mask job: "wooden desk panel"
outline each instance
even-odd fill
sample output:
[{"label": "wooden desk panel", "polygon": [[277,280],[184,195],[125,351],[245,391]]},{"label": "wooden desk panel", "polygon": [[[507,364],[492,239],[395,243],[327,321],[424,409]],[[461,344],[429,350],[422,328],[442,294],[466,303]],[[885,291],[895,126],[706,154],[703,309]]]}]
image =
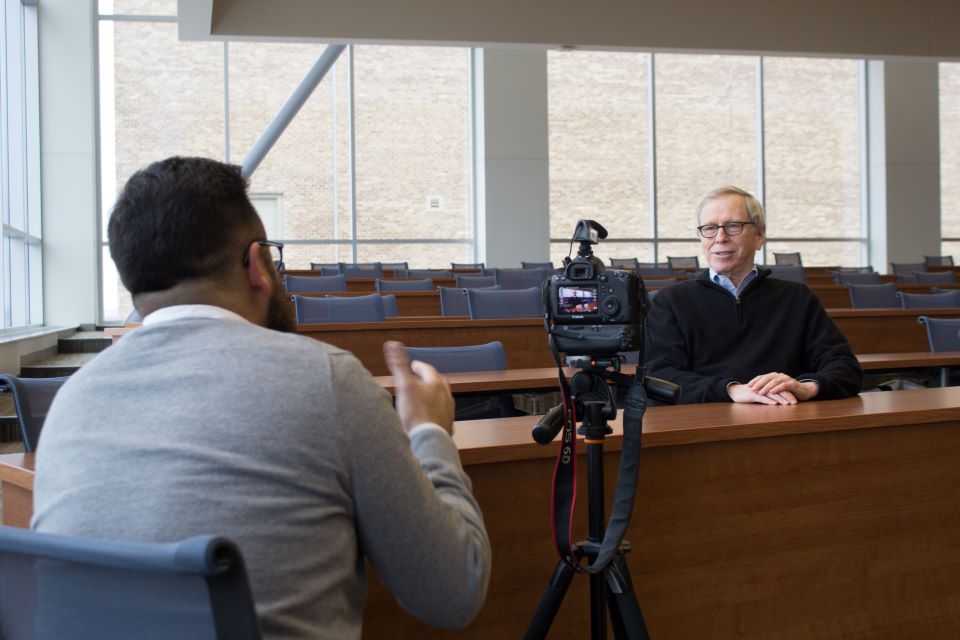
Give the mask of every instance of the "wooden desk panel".
[{"label": "wooden desk panel", "polygon": [[860,354],[899,352],[915,352],[930,351],[925,327],[916,321],[920,315],[935,317],[960,317],[960,310],[954,309],[829,309],[828,313],[849,341],[854,352]]},{"label": "wooden desk panel", "polygon": [[3,524],[27,529],[32,515],[32,500],[35,464],[35,454],[15,453],[13,454],[0,454],[0,484],[2,484],[3,512]]},{"label": "wooden desk panel", "polygon": [[[849,291],[846,286],[832,284],[815,284],[811,282],[809,286],[825,308],[832,309],[851,308]],[[932,288],[936,287],[944,289],[951,289],[960,288],[960,285],[955,284],[933,285],[897,285],[897,290],[905,293],[916,294],[932,294]],[[960,315],[960,308],[956,311]]]}]

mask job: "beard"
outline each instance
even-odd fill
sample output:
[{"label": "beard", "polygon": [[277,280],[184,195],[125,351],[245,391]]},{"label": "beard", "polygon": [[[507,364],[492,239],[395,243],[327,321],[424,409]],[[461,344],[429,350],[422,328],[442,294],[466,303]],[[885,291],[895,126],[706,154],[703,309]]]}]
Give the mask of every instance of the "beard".
[{"label": "beard", "polygon": [[294,308],[290,296],[286,293],[282,284],[278,282],[279,286],[274,287],[269,303],[267,312],[266,327],[273,330],[284,332],[295,332],[297,326]]}]

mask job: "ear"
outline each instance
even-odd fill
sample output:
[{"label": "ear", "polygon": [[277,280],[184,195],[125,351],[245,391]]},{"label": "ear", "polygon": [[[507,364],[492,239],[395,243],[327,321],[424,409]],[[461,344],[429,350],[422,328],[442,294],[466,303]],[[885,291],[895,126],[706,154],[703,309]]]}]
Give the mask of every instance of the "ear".
[{"label": "ear", "polygon": [[267,270],[263,263],[260,251],[260,245],[256,242],[252,242],[248,248],[247,255],[246,275],[250,288],[263,293],[269,296],[275,284],[275,280]]}]

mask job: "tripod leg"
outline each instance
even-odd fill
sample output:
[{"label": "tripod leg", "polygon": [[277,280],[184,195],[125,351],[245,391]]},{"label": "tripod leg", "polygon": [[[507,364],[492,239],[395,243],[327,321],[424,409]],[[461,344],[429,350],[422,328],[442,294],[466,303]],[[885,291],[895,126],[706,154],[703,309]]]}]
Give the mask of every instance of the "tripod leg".
[{"label": "tripod leg", "polygon": [[603,572],[607,580],[607,586],[612,597],[609,601],[609,605],[615,638],[629,638],[629,640],[649,640],[649,636],[636,595],[633,589],[625,559],[621,553]]},{"label": "tripod leg", "polygon": [[574,575],[574,571],[565,562],[559,562],[538,606],[533,618],[524,635],[524,640],[532,640],[545,638],[560,607]]}]

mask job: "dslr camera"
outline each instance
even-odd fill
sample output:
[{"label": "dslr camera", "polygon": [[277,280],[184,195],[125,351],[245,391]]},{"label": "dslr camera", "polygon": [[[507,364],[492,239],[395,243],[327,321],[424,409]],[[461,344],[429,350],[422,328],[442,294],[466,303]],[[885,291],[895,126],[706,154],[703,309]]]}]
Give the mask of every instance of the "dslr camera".
[{"label": "dslr camera", "polygon": [[580,243],[576,259],[565,258],[563,273],[554,275],[543,286],[547,330],[554,340],[557,351],[570,355],[611,356],[622,351],[632,351],[640,348],[643,334],[645,292],[642,281],[635,272],[605,268],[603,262],[593,255],[592,246],[608,236],[606,229],[594,220],[579,220],[572,239]]}]

